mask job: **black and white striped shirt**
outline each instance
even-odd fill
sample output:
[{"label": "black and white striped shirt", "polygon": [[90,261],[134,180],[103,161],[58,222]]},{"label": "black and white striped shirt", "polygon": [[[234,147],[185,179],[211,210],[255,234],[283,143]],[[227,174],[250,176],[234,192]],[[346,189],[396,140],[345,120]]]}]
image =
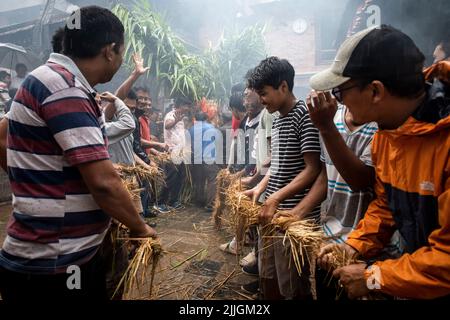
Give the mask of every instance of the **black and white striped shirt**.
[{"label": "black and white striped shirt", "polygon": [[[272,155],[270,171],[270,177],[266,192],[266,198],[289,184],[301,171],[305,169],[304,153],[321,153],[318,131],[311,122],[307,108],[303,101],[299,101],[296,105],[286,116],[277,118],[274,121],[272,129],[272,139],[271,143],[272,149]],[[310,190],[306,189],[297,194],[293,197],[282,202],[278,208],[281,210],[288,210],[294,208],[305,196]],[[311,214],[315,216],[320,214],[320,207],[317,207]]]}]

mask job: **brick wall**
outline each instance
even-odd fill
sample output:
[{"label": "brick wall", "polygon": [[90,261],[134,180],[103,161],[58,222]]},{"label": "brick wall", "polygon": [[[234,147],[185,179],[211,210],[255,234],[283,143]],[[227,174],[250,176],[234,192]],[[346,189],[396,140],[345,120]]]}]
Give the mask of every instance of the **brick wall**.
[{"label": "brick wall", "polygon": [[294,20],[286,20],[282,22],[272,23],[266,35],[266,39],[268,54],[278,56],[289,60],[294,67],[296,72],[295,89],[297,95],[303,96],[309,89],[309,79],[313,74],[326,68],[326,65],[316,65],[316,29],[313,14],[302,16],[308,22],[308,29],[302,34],[296,34],[292,27]]}]

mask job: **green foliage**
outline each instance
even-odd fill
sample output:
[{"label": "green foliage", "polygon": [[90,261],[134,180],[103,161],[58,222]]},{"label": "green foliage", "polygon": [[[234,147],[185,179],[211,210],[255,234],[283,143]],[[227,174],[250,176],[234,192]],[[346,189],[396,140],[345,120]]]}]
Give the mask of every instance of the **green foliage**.
[{"label": "green foliage", "polygon": [[212,96],[219,100],[224,100],[228,98],[232,86],[237,83],[243,81],[244,77],[250,68],[254,68],[260,61],[266,57],[265,41],[264,38],[265,26],[255,25],[255,26],[247,28],[240,32],[237,30],[223,34],[217,48],[210,48],[205,54],[205,58],[211,71],[211,77],[214,83]]},{"label": "green foliage", "polygon": [[246,29],[241,32],[237,30],[224,34],[216,48],[210,47],[204,54],[198,55],[189,53],[183,41],[174,33],[161,15],[153,10],[147,0],[139,0],[133,6],[132,11],[121,5],[114,6],[113,11],[123,23],[125,30],[125,64],[131,67],[132,63],[132,55],[135,51],[142,56],[146,66],[151,66],[151,71],[149,76],[150,84],[153,88],[154,92],[158,93],[163,89],[166,96],[177,96],[182,95],[198,101],[203,97],[220,101],[224,101],[228,98],[232,84],[242,81],[247,71],[265,57],[264,31],[266,27],[257,25]]}]

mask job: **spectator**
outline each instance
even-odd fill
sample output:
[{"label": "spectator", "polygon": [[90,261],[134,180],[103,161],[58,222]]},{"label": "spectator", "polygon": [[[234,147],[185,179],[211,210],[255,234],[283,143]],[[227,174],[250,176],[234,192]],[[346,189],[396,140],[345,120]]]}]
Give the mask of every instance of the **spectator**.
[{"label": "spectator", "polygon": [[207,117],[204,113],[199,111],[195,115],[195,121],[194,126],[189,129],[192,161],[191,167],[192,179],[194,186],[193,199],[196,204],[205,207],[208,211],[212,211],[213,200],[215,195],[214,192],[216,188],[215,181],[219,168],[216,163],[218,154],[216,148],[216,138],[220,136],[220,132],[212,125],[206,121]]},{"label": "spectator", "polygon": [[[424,56],[410,38],[400,31],[388,26],[382,26],[364,30],[348,39],[343,43],[331,68],[310,78],[311,87],[318,91],[332,91],[337,100],[345,104],[356,123],[377,122],[379,129],[372,141],[372,159],[376,174],[375,191],[376,195],[358,226],[343,244],[331,244],[322,249],[319,261],[323,268],[329,269],[329,252],[334,246],[350,255],[370,260],[365,263],[355,264],[334,270],[333,276],[338,279],[350,298],[359,298],[375,292],[403,298],[426,299],[448,296],[450,292],[450,232],[450,177],[449,170],[450,112],[448,92],[448,67],[446,84],[436,81],[431,87],[425,83],[423,72]],[[380,261],[375,258],[387,244],[397,227],[404,241],[405,252],[400,258]],[[326,96],[326,102],[330,104],[330,96]]]},{"label": "spectator", "polygon": [[18,63],[15,67],[16,75],[11,78],[11,82],[10,87],[12,89],[18,89],[21,85],[27,75],[27,70],[28,72],[26,65],[22,63]]}]

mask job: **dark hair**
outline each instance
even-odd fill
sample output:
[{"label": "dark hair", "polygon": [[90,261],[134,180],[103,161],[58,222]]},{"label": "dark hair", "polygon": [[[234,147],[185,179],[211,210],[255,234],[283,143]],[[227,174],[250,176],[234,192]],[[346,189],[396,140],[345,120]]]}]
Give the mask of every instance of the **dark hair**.
[{"label": "dark hair", "polygon": [[419,74],[411,76],[395,77],[382,79],[374,78],[373,79],[369,78],[356,78],[354,79],[357,83],[361,91],[368,85],[374,81],[377,80],[381,81],[389,93],[394,96],[408,98],[414,98],[424,92],[425,86],[425,78],[423,74]]},{"label": "dark hair", "polygon": [[0,72],[0,81],[2,81],[8,76],[9,76],[11,75],[7,72],[3,70],[1,71]]},{"label": "dark hair", "polygon": [[250,78],[254,70],[254,68],[250,68],[252,69],[249,69],[246,73],[244,77],[245,82],[247,83],[249,78]]},{"label": "dark hair", "polygon": [[174,107],[176,108],[180,108],[180,107],[185,105],[192,106],[192,101],[185,97],[179,97],[175,99],[175,102]]},{"label": "dark hair", "polygon": [[14,98],[18,90],[17,88],[13,88],[9,89],[8,93],[11,99],[15,99]]},{"label": "dark hair", "polygon": [[195,117],[194,115],[196,121],[206,121],[207,119],[207,117],[203,112],[199,111],[200,112],[196,112],[195,115]]},{"label": "dark hair", "polygon": [[22,63],[17,63],[19,64],[16,64],[15,68],[16,72],[19,68],[22,68],[26,70],[27,70],[27,66],[26,65]]},{"label": "dark hair", "polygon": [[149,94],[149,92],[148,88],[147,88],[143,86],[138,86],[133,88],[135,92],[142,91],[143,91]]},{"label": "dark hair", "polygon": [[239,92],[236,92],[230,96],[229,102],[229,106],[231,108],[229,109],[236,110],[239,112],[245,112],[244,101],[244,97],[243,93]]},{"label": "dark hair", "polygon": [[239,111],[240,112],[245,112],[244,101],[243,103],[244,97],[244,92],[246,87],[244,83],[240,83],[233,85],[231,89],[231,95],[229,101],[229,105],[230,109]]},{"label": "dark hair", "polygon": [[344,76],[350,75],[351,78],[357,81],[362,89],[375,80],[381,81],[389,92],[391,94],[395,96],[409,98],[415,97],[423,92],[425,88],[425,80],[423,72],[425,57],[415,44],[411,38],[399,30],[387,25],[382,25],[380,29],[375,29],[362,39],[355,49],[349,63],[344,72]]},{"label": "dark hair", "polygon": [[243,91],[244,93],[246,87],[244,83],[238,83],[234,85],[233,85],[231,89],[231,95],[235,94],[236,93],[242,93],[243,95]]},{"label": "dark hair", "polygon": [[134,89],[132,89],[128,92],[127,97],[128,99],[133,100],[137,100],[137,98],[138,98],[136,93]]},{"label": "dark hair", "polygon": [[110,44],[115,43],[114,50],[118,54],[120,46],[124,43],[124,28],[121,22],[110,10],[96,6],[89,6],[80,8],[80,21],[81,29],[73,28],[69,29],[66,24],[64,31],[63,53],[71,57],[80,58],[92,58],[98,55],[105,46]]},{"label": "dark hair", "polygon": [[51,41],[52,47],[54,53],[61,53],[63,48],[63,42],[65,31],[66,30],[62,27],[58,29],[57,29],[54,34]]},{"label": "dark hair", "polygon": [[261,62],[253,71],[246,82],[248,87],[257,91],[262,90],[266,86],[272,86],[275,90],[279,88],[283,81],[286,81],[290,92],[292,92],[294,85],[295,70],[291,64],[287,60],[276,57],[269,57]]}]

